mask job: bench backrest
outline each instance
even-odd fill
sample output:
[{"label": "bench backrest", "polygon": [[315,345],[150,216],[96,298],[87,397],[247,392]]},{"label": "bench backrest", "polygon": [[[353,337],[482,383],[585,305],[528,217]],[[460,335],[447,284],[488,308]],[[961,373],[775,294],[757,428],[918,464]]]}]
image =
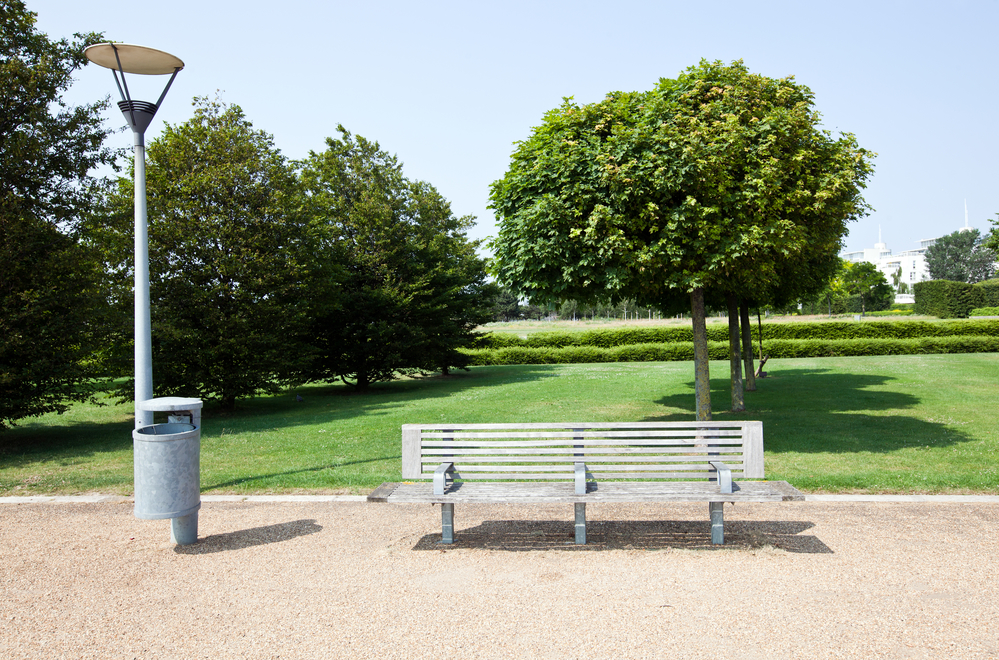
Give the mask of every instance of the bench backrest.
[{"label": "bench backrest", "polygon": [[707,461],[721,461],[728,465],[734,479],[763,479],[764,471],[762,421],[738,422],[662,422],[531,424],[402,425],[402,475],[404,479],[432,479],[434,471],[442,462],[453,462],[458,480],[572,480],[575,462],[585,462],[589,475],[597,480],[620,479],[706,479],[717,477]]}]

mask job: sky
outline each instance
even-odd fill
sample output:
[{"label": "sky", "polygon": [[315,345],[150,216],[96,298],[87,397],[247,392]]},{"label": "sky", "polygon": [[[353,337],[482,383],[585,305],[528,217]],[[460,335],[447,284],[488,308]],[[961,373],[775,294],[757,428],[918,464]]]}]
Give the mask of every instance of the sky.
[{"label": "sky", "polygon": [[[850,225],[845,251],[874,247],[879,235],[894,253],[917,248],[920,240],[948,234],[968,224],[986,233],[999,210],[999,51],[995,43],[999,0],[787,2],[764,0],[704,3],[659,1],[438,2],[271,0],[173,0],[159,3],[112,0],[26,0],[28,9],[38,14],[37,28],[54,39],[99,31],[109,40],[158,48],[186,62],[146,135],[147,143],[162,131],[164,123],[181,124],[193,115],[193,97],[216,97],[241,107],[255,128],[268,132],[284,155],[295,160],[323,150],[339,124],[399,156],[406,177],[430,182],[450,201],[455,215],[478,218],[469,238],[484,239],[497,233],[495,217],[488,207],[489,185],[506,173],[514,147],[566,96],[582,103],[599,101],[610,91],[645,91],[702,60],[742,60],[752,72],[776,78],[791,76],[812,90],[826,130],[853,133],[861,146],[878,154],[864,197],[875,211]],[[64,98],[72,104],[119,98],[111,72],[92,65],[81,70]],[[155,102],[167,80],[166,76],[128,76],[133,98]],[[122,116],[114,106],[107,114],[109,125],[125,127]],[[123,132],[113,138],[130,148],[132,135]]]}]

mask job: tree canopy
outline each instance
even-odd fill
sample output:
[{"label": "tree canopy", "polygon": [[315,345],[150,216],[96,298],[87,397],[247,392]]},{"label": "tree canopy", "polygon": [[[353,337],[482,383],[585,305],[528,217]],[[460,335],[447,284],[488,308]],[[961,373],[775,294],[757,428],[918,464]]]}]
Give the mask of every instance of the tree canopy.
[{"label": "tree canopy", "polygon": [[928,248],[925,255],[926,265],[932,279],[939,279],[970,283],[971,284],[990,279],[996,271],[997,252],[987,247],[978,229],[960,230],[940,238]]},{"label": "tree canopy", "polygon": [[70,401],[88,399],[92,394],[91,380],[99,374],[92,356],[102,345],[100,317],[103,305],[98,261],[79,241],[75,229],[89,211],[91,194],[102,184],[89,175],[93,167],[113,162],[113,153],[103,145],[109,131],[102,126],[100,114],[105,102],[69,107],[63,98],[75,71],[86,63],[83,48],[102,39],[98,34],[75,35],[73,40],[52,40],[35,29],[35,16],[18,0],[0,4],[0,237],[0,401],[0,428],[28,416],[64,411]]},{"label": "tree canopy", "polygon": [[340,138],[328,138],[326,151],[311,154],[302,165],[301,178],[316,239],[316,274],[311,291],[313,328],[311,334],[318,350],[310,378],[340,378],[363,389],[372,382],[395,378],[399,373],[442,370],[467,365],[467,357],[456,350],[472,340],[474,327],[488,320],[491,298],[483,261],[474,254],[478,244],[465,238],[474,218],[454,216],[448,203],[431,184],[407,179],[397,158],[361,136],[355,136],[340,126]]},{"label": "tree canopy", "polygon": [[[752,73],[741,63],[701,62],[674,79],[663,79],[649,93],[611,93],[602,101],[581,106],[570,99],[548,114],[527,139],[517,144],[506,175],[491,185],[491,206],[500,218],[499,236],[493,243],[495,273],[500,283],[540,300],[622,298],[668,307],[690,294],[697,332],[704,291],[762,299],[788,298],[821,288],[834,273],[847,222],[867,213],[861,192],[871,171],[871,153],[859,147],[850,133],[835,137],[821,129],[811,90],[790,78],[774,79]],[[706,367],[696,378],[706,387]]]},{"label": "tree canopy", "polygon": [[842,265],[843,269],[839,277],[843,288],[846,293],[860,296],[861,304],[861,314],[865,313],[869,306],[872,310],[888,309],[894,299],[894,292],[884,275],[874,264],[868,262],[850,263],[845,261]]}]

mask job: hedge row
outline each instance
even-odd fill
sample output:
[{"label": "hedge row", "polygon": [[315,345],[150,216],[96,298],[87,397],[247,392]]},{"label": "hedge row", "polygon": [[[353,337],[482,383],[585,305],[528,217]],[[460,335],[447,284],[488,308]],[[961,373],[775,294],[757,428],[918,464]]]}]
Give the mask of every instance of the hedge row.
[{"label": "hedge row", "polygon": [[971,309],[982,306],[982,293],[971,284],[946,280],[930,280],[914,284],[915,302],[915,310],[917,314],[936,316],[940,318],[962,318],[967,317]]},{"label": "hedge row", "polygon": [[975,285],[981,292],[982,296],[982,300],[981,307],[999,307],[999,279],[991,279],[979,283]]},{"label": "hedge row", "polygon": [[970,314],[972,316],[999,316],[999,306],[994,307],[985,307],[973,309]]},{"label": "hedge row", "polygon": [[[800,340],[776,339],[765,344],[764,352],[772,358],[787,358],[962,353],[999,352],[999,336],[947,336],[898,339],[876,339],[872,338],[827,340],[810,339]],[[594,346],[530,347],[525,346],[490,349],[469,349],[463,350],[471,359],[470,365],[559,364],[661,361],[688,361],[693,359],[693,342],[676,342],[672,343],[644,343],[606,348]],[[728,342],[709,341],[709,355],[712,360],[728,360]]]},{"label": "hedge row", "polygon": [[[802,323],[770,323],[762,325],[764,342],[777,339],[796,340],[895,339],[959,336],[976,336],[999,337],[999,320],[972,320],[968,321],[885,321]],[[589,347],[608,348],[641,344],[668,344],[692,342],[692,329],[688,326],[663,326],[657,327],[571,332],[564,331],[535,333],[524,338],[508,333],[487,333],[477,341],[476,349]],[[728,324],[713,324],[708,327],[708,340],[728,343]],[[752,323],[753,342],[759,342],[758,326]]]}]

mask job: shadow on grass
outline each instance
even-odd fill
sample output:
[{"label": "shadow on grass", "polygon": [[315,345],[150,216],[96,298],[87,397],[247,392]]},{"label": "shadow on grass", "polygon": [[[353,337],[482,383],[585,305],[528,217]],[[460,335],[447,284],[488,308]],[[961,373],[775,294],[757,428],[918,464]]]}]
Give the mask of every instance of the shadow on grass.
[{"label": "shadow on grass", "polygon": [[[975,439],[947,425],[906,416],[903,411],[916,407],[921,400],[913,394],[878,389],[895,378],[874,374],[839,373],[821,369],[786,369],[775,376],[757,380],[757,391],[745,393],[747,412],[735,413],[727,411],[731,401],[729,379],[712,379],[711,399],[714,420],[763,420],[766,453],[795,452],[861,452],[886,453],[902,449],[944,447]],[[656,403],[685,412],[649,417],[644,421],[688,421],[697,415],[690,381],[690,392],[663,397]]]},{"label": "shadow on grass", "polygon": [[173,552],[184,555],[201,555],[242,549],[286,541],[299,537],[313,534],[322,531],[323,527],[313,519],[304,519],[222,534],[211,535],[199,540],[194,544],[186,546],[176,546]]},{"label": "shadow on grass", "polygon": [[316,472],[381,461],[401,459],[401,453],[389,456],[351,461],[347,461],[312,467],[267,474],[258,474],[209,485],[202,485],[201,491],[205,492],[218,489],[236,486],[273,478]]},{"label": "shadow on grass", "polygon": [[440,533],[426,535],[418,541],[413,550],[479,549],[509,551],[547,551],[554,550],[586,552],[627,549],[652,550],[679,549],[700,550],[747,549],[772,547],[795,553],[832,554],[832,550],[818,538],[800,533],[814,527],[813,523],[805,521],[725,521],[725,544],[721,546],[711,544],[710,522],[693,521],[587,521],[587,544],[578,546],[574,542],[574,524],[570,521],[485,521],[477,527],[455,530],[455,542],[451,545],[440,544]]}]

